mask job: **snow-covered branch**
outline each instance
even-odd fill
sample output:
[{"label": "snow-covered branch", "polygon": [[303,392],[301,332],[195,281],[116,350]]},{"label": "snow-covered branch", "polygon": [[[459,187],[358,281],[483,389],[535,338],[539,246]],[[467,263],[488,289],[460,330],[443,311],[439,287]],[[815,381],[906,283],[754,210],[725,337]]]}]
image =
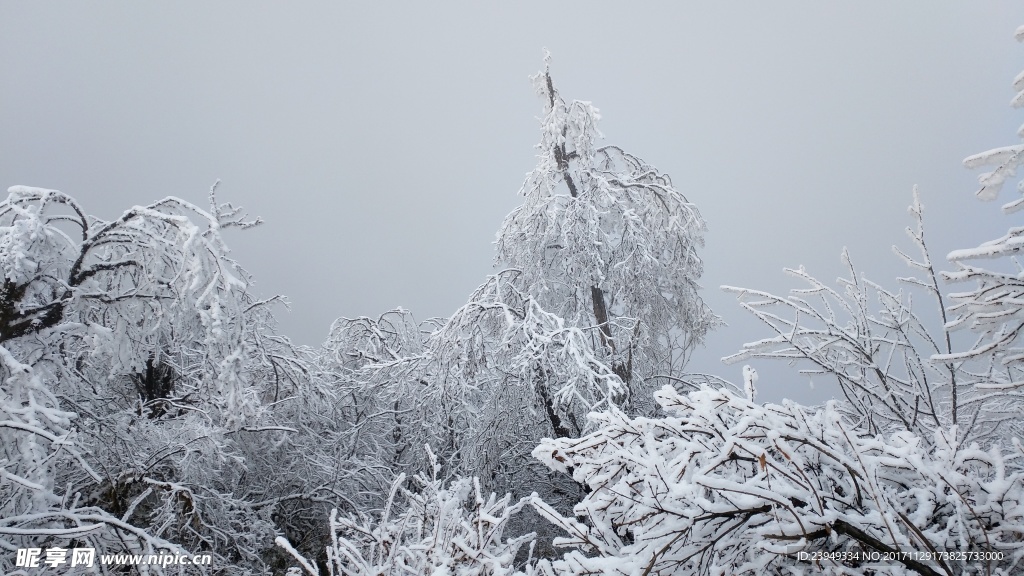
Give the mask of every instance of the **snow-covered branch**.
[{"label": "snow-covered branch", "polygon": [[[533,454],[554,470],[570,472],[592,490],[574,510],[575,518],[562,517],[538,502],[538,507],[568,535],[556,543],[574,549],[553,565],[561,573],[681,574],[685,573],[788,574],[841,570],[845,574],[930,574],[982,572],[1009,574],[1019,570],[1023,559],[1024,479],[1019,464],[1024,454],[956,444],[956,429],[938,429],[927,440],[907,432],[871,435],[852,427],[833,402],[814,412],[793,403],[758,405],[727,390],[706,388],[683,395],[666,386],[655,396],[668,415],[663,418],[630,418],[616,409],[592,415],[600,429],[578,439],[545,439]],[[950,560],[922,561],[930,553],[953,550],[987,552],[991,561]],[[853,559],[871,552],[896,558],[880,563]],[[828,553],[818,561],[800,560],[800,553]]]}]

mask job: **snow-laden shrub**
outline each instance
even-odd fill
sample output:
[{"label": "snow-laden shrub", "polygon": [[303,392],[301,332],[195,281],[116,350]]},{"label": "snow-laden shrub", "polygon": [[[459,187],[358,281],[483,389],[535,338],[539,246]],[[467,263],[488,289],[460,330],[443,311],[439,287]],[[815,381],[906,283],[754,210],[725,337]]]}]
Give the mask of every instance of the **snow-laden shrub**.
[{"label": "snow-laden shrub", "polygon": [[[667,386],[655,394],[668,416],[661,418],[630,418],[616,409],[591,415],[599,429],[581,438],[545,439],[533,454],[551,467],[586,483],[591,491],[574,509],[575,519],[563,516],[537,498],[534,506],[569,535],[554,544],[575,547],[552,567],[562,574],[893,574],[1017,574],[1024,568],[1024,478],[1019,465],[1024,453],[1017,442],[1009,452],[956,444],[956,429],[937,430],[931,443],[908,432],[869,436],[847,424],[833,401],[815,412],[792,403],[758,405],[727,390],[705,387],[684,396]],[[968,554],[963,558],[941,556],[949,552]]]},{"label": "snow-laden shrub", "polygon": [[[363,514],[345,517],[332,510],[330,521],[332,540],[327,550],[327,560],[331,576],[356,575],[404,576],[408,575],[511,576],[515,574],[514,561],[525,543],[532,551],[534,534],[530,533],[506,540],[503,535],[509,519],[527,503],[528,498],[512,504],[510,494],[498,499],[493,493],[485,497],[476,478],[459,478],[446,486],[436,477],[439,468],[433,459],[434,473],[431,478],[415,475],[411,486],[407,485],[405,474],[400,474],[393,484],[383,510],[376,518]],[[279,537],[277,543],[294,556],[304,571],[313,576],[320,576],[320,568],[294,550],[287,540]]]}]

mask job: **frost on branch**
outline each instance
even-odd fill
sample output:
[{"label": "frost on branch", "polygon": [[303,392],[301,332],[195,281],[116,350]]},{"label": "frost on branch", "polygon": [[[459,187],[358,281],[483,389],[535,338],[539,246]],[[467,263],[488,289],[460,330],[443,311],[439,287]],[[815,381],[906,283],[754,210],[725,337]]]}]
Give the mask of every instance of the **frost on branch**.
[{"label": "frost on branch", "polygon": [[[58,400],[42,380],[40,371],[15,359],[7,348],[0,347],[0,518],[0,573],[15,573],[14,552],[17,548],[38,547],[40,542],[66,545],[71,541],[103,551],[121,551],[140,554],[186,554],[182,547],[136,526],[100,507],[84,502],[81,494],[67,490],[83,484],[64,483],[68,478],[83,477],[85,485],[101,481],[101,476],[88,461],[90,455],[83,451],[79,435],[73,431],[75,414],[61,409]],[[162,568],[156,566],[152,573],[163,574]]]},{"label": "frost on branch", "polygon": [[[53,190],[13,186],[7,199],[0,203],[0,254],[3,260],[4,286],[0,294],[0,343],[29,334],[63,339],[65,359],[78,344],[93,358],[104,357],[109,376],[145,376],[146,372],[174,370],[179,382],[191,381],[223,416],[239,423],[254,412],[254,398],[238,380],[238,360],[244,352],[241,319],[247,306],[247,276],[228,255],[220,233],[222,227],[255,225],[240,218],[237,209],[216,203],[211,190],[212,214],[173,196],[146,206],[136,206],[109,223],[88,216],[71,197]],[[154,399],[143,393],[143,401],[161,403],[173,395],[169,389]],[[178,398],[186,395],[187,386],[176,390]],[[147,409],[161,408],[150,403]]]},{"label": "frost on branch", "polygon": [[[1013,145],[990,150],[970,156],[963,161],[967,168],[976,168],[982,166],[996,166],[993,170],[979,176],[980,189],[975,193],[981,200],[994,200],[998,195],[1007,179],[1012,178],[1021,164],[1024,160],[1024,145]],[[1012,107],[1019,108],[1024,107],[1024,73],[1020,73],[1014,80],[1012,85],[1015,95],[1010,103]],[[1011,213],[1024,207],[1024,199],[1019,199],[1003,206],[1004,212]],[[1024,41],[1024,35],[1019,28],[1015,35],[1017,41]],[[1024,194],[1024,180],[1018,184],[1018,191]],[[1018,131],[1018,136],[1024,137],[1024,124]]]},{"label": "frost on branch", "polygon": [[608,405],[613,397],[621,396],[622,382],[594,351],[585,331],[542,309],[533,298],[519,289],[519,271],[506,270],[489,278],[451,318],[418,325],[406,311],[392,311],[376,319],[343,319],[336,322],[326,349],[330,363],[351,400],[349,421],[359,428],[362,443],[352,454],[383,455],[393,469],[413,473],[426,461],[423,444],[436,446],[444,463],[441,477],[447,480],[460,476],[478,476],[487,490],[510,491],[520,489],[532,474],[549,475],[528,456],[538,440],[545,435],[568,436],[585,432],[585,413]]},{"label": "frost on branch", "polygon": [[525,203],[507,216],[498,234],[496,263],[522,271],[520,285],[544,310],[563,319],[568,325],[587,330],[601,359],[627,384],[625,403],[647,401],[652,386],[644,382],[657,373],[678,374],[693,348],[702,343],[707,332],[720,322],[697,294],[704,265],[697,252],[704,242],[705,223],[697,209],[674,187],[668,176],[616,146],[598,146],[597,111],[589,102],[563,100],[555,89],[548,68],[533,78],[544,103],[538,165],[529,175],[521,191]]},{"label": "frost on branch", "polygon": [[544,409],[559,412],[551,418],[555,434],[579,433],[582,429],[581,421],[555,423],[567,418],[573,420],[623,394],[623,383],[594,350],[586,332],[560,316],[542,308],[533,296],[521,290],[521,273],[516,270],[506,270],[489,278],[453,316],[431,337],[430,346],[448,375],[458,381],[475,383],[482,388],[524,387],[544,401]]},{"label": "frost on branch", "polygon": [[602,359],[583,330],[555,314],[543,309],[533,297],[521,291],[518,271],[507,270],[492,277],[431,337],[430,348],[435,364],[440,404],[465,410],[461,429],[453,429],[461,474],[479,476],[487,489],[502,492],[538,491],[563,503],[575,502],[580,490],[565,478],[554,477],[528,456],[538,440],[546,436],[562,437],[579,435],[585,431],[587,412],[608,406],[614,398],[622,396],[623,382]]},{"label": "frost on branch", "polygon": [[723,287],[737,294],[743,307],[769,326],[775,335],[745,344],[740,352],[723,360],[729,363],[755,357],[799,362],[809,377],[835,378],[846,400],[839,408],[849,415],[853,423],[872,433],[908,431],[927,439],[936,431],[960,423],[960,432],[976,439],[989,439],[1003,421],[1015,415],[1007,400],[977,393],[973,385],[989,377],[984,365],[971,372],[968,362],[932,361],[933,355],[952,353],[949,335],[942,327],[946,318],[943,297],[924,240],[923,208],[915,189],[914,202],[910,207],[916,226],[906,229],[918,253],[913,257],[896,248],[897,255],[924,277],[900,278],[905,287],[894,292],[859,275],[846,251],[842,255],[849,274],[838,280],[839,289],[832,288],[800,268],[785,271],[807,284],[805,288],[793,289],[786,298],[751,289]]},{"label": "frost on branch", "polygon": [[[1024,475],[1020,472],[1021,448],[1015,444],[1012,454],[957,443],[956,428],[938,428],[929,440],[910,433],[866,434],[850,424],[832,402],[814,412],[792,403],[759,405],[723,389],[704,388],[684,396],[666,385],[655,397],[668,415],[663,418],[629,417],[615,409],[591,415],[599,429],[581,438],[545,439],[533,454],[554,470],[569,471],[592,490],[574,509],[575,518],[565,517],[536,498],[533,505],[566,534],[555,544],[574,548],[553,565],[558,574],[725,574],[746,575],[828,573],[856,575],[881,574],[1019,573],[1024,557]],[[946,560],[927,563],[908,557],[892,562],[800,562],[798,551],[934,552],[952,550],[1001,551],[1005,560],[988,562]]]},{"label": "frost on branch", "polygon": [[[974,289],[951,295],[953,303],[949,310],[957,315],[948,323],[951,329],[968,329],[977,334],[979,339],[970,350],[948,358],[953,359],[988,357],[997,360],[1004,369],[997,380],[985,385],[990,388],[1015,388],[1024,385],[1024,376],[1021,372],[1024,349],[1019,344],[1019,338],[1024,327],[1024,269],[1016,258],[1024,243],[1024,227],[1013,227],[1002,237],[985,243],[975,248],[956,250],[948,255],[949,260],[956,264],[958,270],[944,274],[945,279],[956,282],[973,281],[977,283]],[[985,165],[996,165],[995,169],[979,177],[982,187],[977,196],[985,200],[996,199],[1005,180],[1013,176],[1024,160],[1024,145],[1015,145],[991,150],[967,158],[964,163],[970,168]],[[1018,108],[1024,105],[1024,72],[1014,80],[1014,89],[1017,93],[1011,104]],[[1012,213],[1024,207],[1024,196],[1003,206],[1004,213]],[[981,265],[978,260],[999,260],[1003,265],[992,268]],[[1024,180],[1018,184],[1018,192],[1024,195]],[[1021,40],[1024,36],[1018,30],[1017,39]],[[1017,135],[1024,136],[1023,126]]]},{"label": "frost on branch", "polygon": [[[424,461],[423,444],[441,445],[445,406],[440,405],[429,375],[431,359],[426,348],[427,339],[436,326],[435,320],[419,324],[407,310],[395,309],[376,317],[342,318],[335,321],[328,338],[320,350],[320,365],[337,396],[330,403],[338,408],[330,441],[354,463],[359,462],[353,469],[364,472],[380,466],[396,472],[419,470]],[[360,492],[372,493],[377,504],[392,480],[375,472],[359,481],[364,487]],[[451,418],[458,418],[458,409],[447,412]]]}]

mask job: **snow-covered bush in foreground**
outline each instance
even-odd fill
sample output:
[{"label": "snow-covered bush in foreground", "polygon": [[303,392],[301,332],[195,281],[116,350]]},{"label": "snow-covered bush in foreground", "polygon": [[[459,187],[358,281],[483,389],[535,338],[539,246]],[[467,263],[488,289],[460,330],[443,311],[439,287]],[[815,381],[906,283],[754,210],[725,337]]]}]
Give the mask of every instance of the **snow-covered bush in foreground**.
[{"label": "snow-covered bush in foreground", "polygon": [[[1024,478],[1017,465],[1024,455],[1016,442],[1012,454],[956,444],[956,429],[937,430],[931,443],[908,432],[869,436],[847,423],[832,402],[814,413],[793,403],[759,405],[726,390],[706,388],[683,395],[666,386],[655,397],[669,416],[662,418],[630,418],[615,409],[592,415],[600,429],[580,438],[545,439],[533,453],[538,459],[588,485],[591,491],[574,509],[576,519],[564,517],[538,499],[533,505],[569,535],[555,544],[578,547],[553,564],[555,572],[573,574],[878,574],[1015,574],[1024,568]],[[931,552],[976,551],[984,560],[926,559]],[[848,553],[835,559],[801,560],[801,553]],[[869,554],[890,555],[885,561],[857,561]]]},{"label": "snow-covered bush in foreground", "polygon": [[[512,505],[510,494],[498,499],[493,494],[485,498],[476,479],[461,478],[445,486],[435,477],[439,469],[428,448],[434,468],[434,477],[413,476],[413,486],[406,487],[406,475],[400,474],[393,484],[380,517],[341,517],[335,509],[331,515],[332,542],[328,549],[329,573],[335,576],[377,575],[384,576],[427,575],[498,576],[514,574],[513,564],[521,547],[528,542],[531,549],[535,535],[531,533],[504,540],[503,533],[510,518],[526,504],[526,498]],[[320,569],[293,549],[286,539],[278,538],[278,545],[290,552],[309,575],[320,576]]]}]

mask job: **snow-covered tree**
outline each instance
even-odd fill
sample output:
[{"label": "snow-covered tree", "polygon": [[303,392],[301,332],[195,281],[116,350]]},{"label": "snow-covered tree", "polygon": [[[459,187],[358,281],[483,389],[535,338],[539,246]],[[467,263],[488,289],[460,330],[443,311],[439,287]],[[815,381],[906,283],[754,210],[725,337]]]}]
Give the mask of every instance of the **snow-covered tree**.
[{"label": "snow-covered tree", "polygon": [[554,87],[549,67],[532,78],[544,103],[538,166],[529,174],[521,191],[525,202],[507,217],[498,234],[496,263],[519,270],[521,290],[533,298],[543,310],[562,319],[568,325],[587,331],[596,354],[626,384],[623,405],[646,401],[655,386],[647,381],[657,374],[677,373],[693,350],[719,321],[699,296],[697,282],[704,268],[697,249],[703,245],[704,222],[697,209],[673,185],[669,177],[637,157],[615,146],[599,146],[598,111],[588,102],[563,100]]},{"label": "snow-covered tree", "polygon": [[245,291],[249,278],[229,257],[221,236],[222,228],[255,226],[259,221],[247,221],[231,204],[218,204],[211,188],[211,213],[177,198],[166,198],[151,205],[134,207],[110,223],[87,216],[74,199],[57,191],[15,186],[0,207],[0,254],[4,285],[0,302],[0,342],[18,341],[10,347],[46,351],[74,376],[94,363],[107,372],[88,376],[129,379],[148,412],[191,395],[217,409],[211,414],[230,426],[240,425],[255,412],[256,398],[237,377],[244,332],[241,320],[249,306],[257,306]]},{"label": "snow-covered tree", "polygon": [[[622,382],[593,347],[586,331],[554,313],[543,309],[533,296],[521,290],[521,273],[517,270],[506,270],[489,278],[431,339],[431,347],[443,370],[442,376],[453,383],[469,383],[475,393],[466,400],[481,407],[486,417],[517,419],[540,416],[545,433],[563,436],[583,432],[585,411],[599,409],[624,391]],[[495,428],[495,423],[485,419],[481,424],[485,428]],[[501,430],[514,430],[515,426],[496,426]],[[486,448],[478,446],[481,458]]]},{"label": "snow-covered tree", "polygon": [[585,332],[542,309],[517,287],[518,270],[506,270],[489,278],[449,320],[434,319],[419,325],[407,311],[395,310],[379,317],[337,320],[325,349],[328,365],[338,379],[337,389],[344,390],[346,420],[359,435],[353,434],[352,457],[378,457],[381,465],[411,475],[422,469],[428,458],[422,447],[427,443],[437,448],[443,464],[442,480],[479,476],[486,490],[511,491],[540,480],[530,474],[540,474],[546,483],[550,474],[528,456],[539,438],[548,435],[577,435],[583,431],[585,410],[600,409],[622,387],[619,378],[597,357]]},{"label": "snow-covered tree", "polygon": [[377,318],[363,317],[352,319],[342,318],[335,321],[322,348],[322,367],[335,378],[334,388],[342,395],[339,405],[345,421],[359,434],[353,434],[350,454],[354,457],[377,455],[389,470],[409,470],[410,464],[417,470],[422,464],[418,448],[430,441],[436,441],[430,430],[433,417],[426,415],[436,408],[422,401],[427,399],[423,368],[426,358],[426,341],[436,322],[427,322],[421,326],[409,311],[400,308],[384,313]]},{"label": "snow-covered tree", "polygon": [[637,411],[649,403],[655,375],[674,375],[717,320],[697,294],[702,264],[697,252],[706,226],[697,209],[673,187],[670,178],[615,146],[597,146],[597,111],[586,102],[564,102],[555,91],[548,69],[534,78],[545,107],[538,165],[521,188],[525,203],[508,216],[498,234],[496,263],[506,268],[486,280],[450,318],[421,326],[400,310],[374,320],[366,318],[336,322],[327,346],[331,364],[353,386],[351,411],[367,441],[373,438],[379,454],[390,453],[390,465],[412,474],[426,461],[421,446],[431,444],[441,456],[446,481],[461,476],[478,476],[487,490],[519,490],[523,484],[548,484],[547,497],[560,493],[567,503],[579,494],[527,458],[535,443],[543,436],[573,437],[586,431],[586,414],[615,402]]},{"label": "snow-covered tree", "polygon": [[[259,491],[260,482],[248,482],[245,451],[284,432],[279,426],[264,427],[264,402],[284,393],[281,380],[294,376],[286,340],[264,331],[272,322],[267,301],[256,301],[248,292],[249,277],[229,256],[221,235],[222,229],[256,225],[228,204],[218,204],[212,191],[210,212],[174,197],[132,208],[111,222],[89,217],[72,197],[56,191],[16,186],[0,205],[0,255],[4,288],[0,297],[0,338],[3,379],[0,396],[0,466],[0,545],[8,550],[29,544],[83,542],[104,551],[207,551],[217,556],[222,570],[239,573],[261,564],[260,553],[270,545],[272,529],[267,510],[249,505],[241,487]],[[0,565],[9,571],[6,554]]]}]

